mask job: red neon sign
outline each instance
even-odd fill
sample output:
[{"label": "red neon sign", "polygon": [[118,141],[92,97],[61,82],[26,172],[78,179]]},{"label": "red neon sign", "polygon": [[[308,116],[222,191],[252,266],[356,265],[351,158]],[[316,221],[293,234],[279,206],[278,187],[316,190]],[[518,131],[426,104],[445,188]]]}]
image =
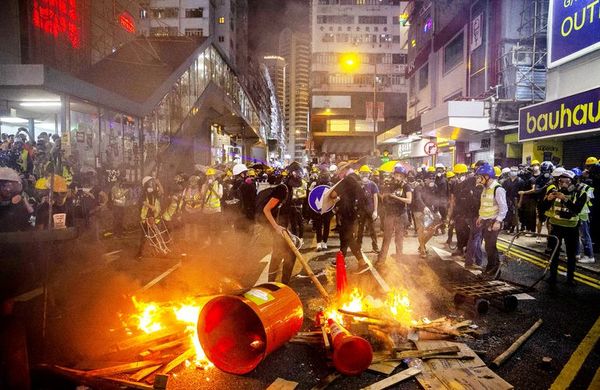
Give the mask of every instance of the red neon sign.
[{"label": "red neon sign", "polygon": [[125,11],[120,14],[119,13],[118,19],[119,23],[127,32],[131,33],[135,33],[136,29],[135,22],[132,16],[126,11]]},{"label": "red neon sign", "polygon": [[57,38],[61,35],[65,35],[67,39],[73,48],[79,48],[81,44],[80,17],[77,7],[76,0],[33,0],[33,11],[32,20],[33,26]]}]

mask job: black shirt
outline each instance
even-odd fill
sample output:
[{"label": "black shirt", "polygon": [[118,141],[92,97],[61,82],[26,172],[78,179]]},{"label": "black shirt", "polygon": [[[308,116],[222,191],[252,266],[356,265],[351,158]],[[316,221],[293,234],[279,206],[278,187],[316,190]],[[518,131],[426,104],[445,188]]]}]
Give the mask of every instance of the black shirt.
[{"label": "black shirt", "polygon": [[406,211],[406,203],[397,199],[392,198],[390,195],[394,195],[402,198],[406,198],[408,193],[413,191],[412,187],[407,183],[401,183],[394,181],[384,186],[383,204],[385,209],[385,213],[391,215],[403,215]]},{"label": "black shirt", "polygon": [[341,198],[337,205],[337,214],[348,220],[353,220],[357,218],[357,205],[366,201],[364,192],[361,185],[360,179],[356,174],[352,173],[347,175],[344,179],[339,182],[335,189],[335,193]]},{"label": "black shirt", "polygon": [[410,207],[413,212],[423,212],[426,206],[424,201],[423,198],[423,186],[419,184],[415,184],[417,185],[413,185],[413,196],[412,201]]},{"label": "black shirt", "polygon": [[30,230],[31,226],[29,223],[29,219],[30,215],[23,200],[17,204],[9,203],[0,205],[0,232],[9,232]]},{"label": "black shirt", "polygon": [[277,221],[279,214],[281,208],[285,207],[288,202],[288,195],[289,191],[287,186],[284,184],[280,184],[273,188],[270,195],[270,199],[277,199],[278,201],[277,205],[271,211],[272,216]]}]

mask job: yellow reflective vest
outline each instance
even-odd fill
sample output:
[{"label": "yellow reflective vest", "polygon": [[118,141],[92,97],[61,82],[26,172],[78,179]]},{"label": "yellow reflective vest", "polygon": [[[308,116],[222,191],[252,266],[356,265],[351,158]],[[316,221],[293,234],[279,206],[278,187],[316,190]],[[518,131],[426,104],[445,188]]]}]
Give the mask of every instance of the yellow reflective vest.
[{"label": "yellow reflective vest", "polygon": [[489,187],[485,187],[481,195],[481,202],[479,212],[479,216],[484,219],[490,219],[498,215],[499,210],[499,206],[495,200],[495,189],[501,186],[497,181]]},{"label": "yellow reflective vest", "polygon": [[219,193],[223,191],[219,191],[220,183],[217,181],[215,181],[211,184],[207,184],[207,187],[204,204],[204,211],[208,213],[221,212],[221,198]]}]

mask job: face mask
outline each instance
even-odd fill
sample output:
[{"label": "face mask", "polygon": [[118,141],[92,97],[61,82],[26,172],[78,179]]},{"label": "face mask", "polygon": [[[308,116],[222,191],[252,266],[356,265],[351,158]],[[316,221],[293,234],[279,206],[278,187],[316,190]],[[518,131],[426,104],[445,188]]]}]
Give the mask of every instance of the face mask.
[{"label": "face mask", "polygon": [[147,190],[148,193],[150,193],[154,192],[154,189],[151,187],[150,186]]},{"label": "face mask", "polygon": [[429,183],[428,184],[429,187],[434,187],[435,183],[431,182]]},{"label": "face mask", "polygon": [[368,183],[369,179],[368,177],[362,177],[361,180],[364,184]]},{"label": "face mask", "polygon": [[458,179],[459,182],[463,182],[466,178],[466,176],[459,176]]},{"label": "face mask", "polygon": [[509,171],[509,175],[512,179],[513,178],[517,177],[518,173],[515,171],[511,171],[510,173]]},{"label": "face mask", "polygon": [[438,177],[442,177],[443,174],[440,172],[439,172],[435,175]]},{"label": "face mask", "polygon": [[540,168],[539,166],[535,166],[534,168],[533,166],[533,172],[538,173],[540,172]]},{"label": "face mask", "polygon": [[214,182],[214,179],[208,179],[208,183],[211,184]]}]

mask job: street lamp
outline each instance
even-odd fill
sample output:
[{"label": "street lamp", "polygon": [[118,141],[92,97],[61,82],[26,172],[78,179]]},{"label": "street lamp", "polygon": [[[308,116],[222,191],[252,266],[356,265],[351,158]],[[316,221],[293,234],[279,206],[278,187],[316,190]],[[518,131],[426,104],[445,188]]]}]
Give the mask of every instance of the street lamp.
[{"label": "street lamp", "polygon": [[[373,104],[372,108],[373,122],[373,148],[372,150],[374,155],[377,148],[377,114],[376,116],[377,108],[377,60],[375,57],[373,65],[374,66],[373,81]],[[347,73],[353,73],[357,70],[360,65],[360,57],[355,53],[343,53],[340,58],[340,65],[343,71]]]}]

